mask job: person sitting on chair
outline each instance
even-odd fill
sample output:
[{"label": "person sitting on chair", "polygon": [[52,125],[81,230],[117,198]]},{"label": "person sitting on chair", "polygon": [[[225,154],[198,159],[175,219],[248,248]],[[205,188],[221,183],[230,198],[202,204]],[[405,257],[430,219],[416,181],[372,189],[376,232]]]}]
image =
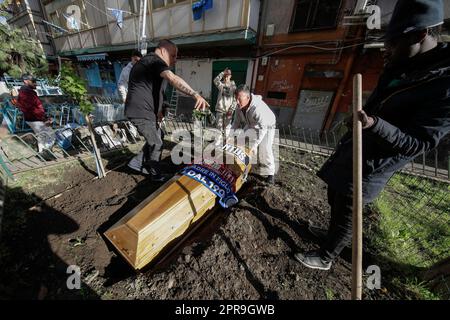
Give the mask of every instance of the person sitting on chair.
[{"label": "person sitting on chair", "polygon": [[37,82],[35,77],[30,74],[24,74],[22,78],[24,85],[20,88],[16,104],[20,111],[23,113],[24,119],[36,135],[38,142],[38,152],[40,153],[51,148],[53,145],[56,139],[54,131],[50,127],[53,121],[53,119],[46,116],[43,105],[36,92]]}]

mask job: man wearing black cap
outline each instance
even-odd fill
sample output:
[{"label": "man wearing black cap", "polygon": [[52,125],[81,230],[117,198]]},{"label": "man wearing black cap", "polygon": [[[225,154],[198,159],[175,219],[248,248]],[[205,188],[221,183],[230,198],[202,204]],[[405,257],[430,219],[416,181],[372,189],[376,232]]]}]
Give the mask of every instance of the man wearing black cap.
[{"label": "man wearing black cap", "polygon": [[52,122],[52,119],[47,117],[42,103],[37,95],[35,90],[37,86],[36,78],[29,74],[24,74],[22,77],[24,84],[19,90],[19,94],[17,100],[17,106],[23,113],[25,121],[29,125],[36,135],[38,140],[38,151],[41,152],[45,149],[49,149],[54,144],[55,138],[55,132],[49,127]]},{"label": "man wearing black cap", "polygon": [[[385,69],[375,90],[359,115],[363,128],[363,199],[365,204],[372,202],[382,190],[392,175],[418,156],[435,148],[439,142],[450,130],[450,49],[447,45],[438,43],[440,27],[443,23],[443,0],[398,0],[385,37]],[[352,229],[352,133],[348,132],[341,140],[335,152],[319,171],[318,176],[328,184],[328,201],[331,207],[331,218],[328,231],[322,230],[310,225],[310,232],[323,240],[320,250],[294,254],[296,259],[309,268],[325,270],[330,269],[332,262],[351,241]]]}]

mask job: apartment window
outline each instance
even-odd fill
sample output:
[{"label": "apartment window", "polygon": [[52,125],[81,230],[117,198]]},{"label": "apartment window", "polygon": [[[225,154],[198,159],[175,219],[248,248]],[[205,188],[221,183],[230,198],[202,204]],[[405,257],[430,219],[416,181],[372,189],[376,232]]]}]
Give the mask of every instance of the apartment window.
[{"label": "apartment window", "polygon": [[310,30],[336,28],[342,1],[338,0],[296,0],[291,27],[291,32],[296,32]]},{"label": "apartment window", "polygon": [[278,92],[270,91],[268,92],[267,93],[267,98],[281,100],[286,100],[287,97],[287,93],[285,92]]}]

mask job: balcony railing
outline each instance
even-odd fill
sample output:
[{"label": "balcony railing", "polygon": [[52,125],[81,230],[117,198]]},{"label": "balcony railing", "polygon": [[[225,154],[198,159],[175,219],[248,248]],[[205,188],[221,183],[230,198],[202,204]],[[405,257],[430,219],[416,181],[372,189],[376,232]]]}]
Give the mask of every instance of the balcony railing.
[{"label": "balcony railing", "polygon": [[[204,12],[202,18],[194,21],[192,4],[196,1],[192,0],[175,3],[161,8],[153,9],[150,0],[147,17],[146,32],[147,38],[152,39],[185,37],[203,34],[208,34],[251,29],[256,32],[258,25],[260,0],[223,0],[214,2],[214,7]],[[123,27],[119,28],[114,18],[108,9],[108,2],[89,0],[94,6],[86,4],[86,8],[107,19],[106,23],[99,20],[89,21],[91,15],[86,15],[80,32],[75,32],[68,34],[54,34],[57,51],[70,51],[78,49],[91,48],[104,46],[134,44],[138,39],[139,15],[126,13],[123,17]],[[57,11],[62,13],[68,4],[59,8],[55,5],[51,7],[54,12],[46,12],[49,17]],[[86,29],[87,24],[91,27]]]}]

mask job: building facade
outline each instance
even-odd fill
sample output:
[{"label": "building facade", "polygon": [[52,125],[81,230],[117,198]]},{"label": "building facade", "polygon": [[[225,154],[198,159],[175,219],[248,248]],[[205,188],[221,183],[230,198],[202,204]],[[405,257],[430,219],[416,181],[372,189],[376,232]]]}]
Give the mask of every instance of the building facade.
[{"label": "building facade", "polygon": [[[192,9],[198,1],[184,0],[149,0],[146,10],[146,21],[145,34],[148,40],[149,52],[160,39],[170,39],[179,46],[179,57],[176,67],[176,73],[180,75],[214,104],[217,93],[212,81],[215,76],[226,67],[230,67],[237,83],[250,82],[254,64],[253,49],[256,44],[260,9],[260,0],[227,0],[205,1],[209,5],[199,12]],[[114,95],[121,69],[129,61],[132,50],[136,50],[143,31],[140,25],[140,16],[142,1],[136,0],[125,1],[113,0],[79,0],[73,1],[61,0],[59,1],[42,1],[46,18],[49,22],[66,30],[52,29],[55,46],[59,55],[76,61],[80,71],[88,81],[91,92],[107,95]],[[119,23],[114,9],[122,10],[122,23]]]},{"label": "building facade", "polygon": [[42,6],[41,5],[41,1],[37,0],[13,0],[10,5],[10,10],[11,16],[7,21],[8,24],[21,30],[26,35],[38,40],[42,47],[46,55],[50,60],[54,60],[55,56],[55,49],[52,40],[52,36],[49,29],[42,20],[45,20]]},{"label": "building facade", "polygon": [[[367,98],[375,87],[383,66],[383,45],[379,38],[391,17],[396,1],[388,0],[369,1],[365,0],[281,0],[279,1],[265,1],[262,7],[261,30],[258,43],[257,73],[252,84],[255,91],[262,96],[273,109],[280,123],[316,131],[332,130],[346,115],[352,102],[352,75],[360,72],[363,76],[363,98]],[[450,17],[450,3],[446,2],[446,18]]]},{"label": "building facade", "polygon": [[[143,29],[148,42],[148,50],[152,49],[160,39],[170,39],[179,45],[179,58],[175,68],[176,73],[180,75],[215,106],[217,90],[212,82],[215,76],[227,67],[231,69],[237,84],[248,83],[256,94],[260,94],[275,112],[279,123],[318,131],[331,130],[346,116],[352,101],[352,74],[363,73],[363,95],[366,99],[375,87],[383,65],[382,44],[378,38],[389,21],[396,1],[388,0],[217,0],[147,0],[145,30],[142,26],[143,0],[40,0],[18,0],[13,2],[15,15],[8,21],[40,40],[49,57],[60,56],[74,61],[81,75],[88,80],[90,93],[115,97],[120,71],[129,61],[132,50],[138,49]],[[178,99],[181,113],[189,112],[192,107],[192,99],[180,95]],[[375,29],[368,30],[368,21],[377,15],[370,7],[374,5],[379,7],[380,26],[372,19]],[[450,2],[445,1],[447,31],[450,23]],[[205,6],[199,10],[192,9],[200,2]],[[448,30],[442,38],[449,42]],[[117,10],[121,10],[122,19],[118,19]]]}]

